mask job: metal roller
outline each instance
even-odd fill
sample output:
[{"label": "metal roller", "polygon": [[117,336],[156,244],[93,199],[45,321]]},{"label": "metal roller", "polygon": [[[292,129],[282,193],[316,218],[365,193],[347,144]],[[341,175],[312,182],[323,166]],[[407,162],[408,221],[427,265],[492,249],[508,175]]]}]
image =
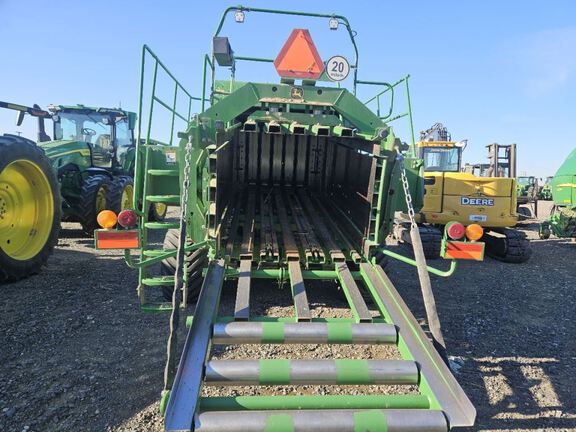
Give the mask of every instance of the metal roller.
[{"label": "metal roller", "polygon": [[310,385],[318,384],[331,385],[394,384],[417,384],[419,380],[419,371],[415,362],[407,360],[351,360],[347,359],[327,360],[305,360],[267,359],[265,360],[215,360],[208,362],[205,373],[205,382],[209,385],[276,385],[287,384]]},{"label": "metal roller", "polygon": [[272,322],[231,322],[227,323],[216,323],[213,327],[213,344],[246,344],[269,343],[298,344],[316,344],[323,343],[346,344],[394,344],[397,340],[397,333],[395,325],[384,323],[368,323],[308,322],[294,323]]},{"label": "metal roller", "polygon": [[359,431],[390,432],[446,432],[448,428],[446,419],[442,411],[413,409],[397,410],[311,410],[289,411],[221,411],[200,413],[195,419],[195,432],[262,432],[279,430],[297,432],[355,432]]}]

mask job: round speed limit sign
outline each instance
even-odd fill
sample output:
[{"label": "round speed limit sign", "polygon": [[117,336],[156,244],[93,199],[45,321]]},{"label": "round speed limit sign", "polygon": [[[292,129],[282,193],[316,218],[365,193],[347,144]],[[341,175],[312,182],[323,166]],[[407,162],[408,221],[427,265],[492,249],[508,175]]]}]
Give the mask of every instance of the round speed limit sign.
[{"label": "round speed limit sign", "polygon": [[348,61],[344,56],[337,55],[330,58],[327,63],[326,70],[327,76],[333,81],[341,81],[345,79],[348,75],[350,71],[350,66]]}]

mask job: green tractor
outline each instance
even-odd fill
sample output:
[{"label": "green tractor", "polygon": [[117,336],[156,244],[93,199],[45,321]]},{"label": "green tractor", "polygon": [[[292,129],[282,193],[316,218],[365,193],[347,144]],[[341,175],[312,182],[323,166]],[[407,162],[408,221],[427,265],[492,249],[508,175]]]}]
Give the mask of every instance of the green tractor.
[{"label": "green tractor", "polygon": [[544,184],[539,188],[538,197],[539,200],[543,200],[550,201],[553,199],[551,182],[553,178],[553,176],[548,176],[545,180]]},{"label": "green tractor", "polygon": [[[537,209],[538,207],[537,201],[538,201],[539,190],[538,179],[534,176],[521,176],[516,178],[517,204],[518,213],[521,220],[528,219],[532,217],[538,217]],[[532,211],[529,207],[522,207],[523,204],[532,207]]]},{"label": "green tractor", "polygon": [[551,214],[547,221],[543,222],[540,227],[540,238],[545,239],[549,238],[551,234],[561,238],[576,238],[576,149],[574,149],[560,167],[550,182],[554,206]]},{"label": "green tractor", "polygon": [[[126,208],[133,208],[133,177],[136,146],[133,133],[136,122],[136,114],[119,109],[92,108],[81,105],[73,106],[50,106],[47,112],[38,106],[29,107],[0,101],[0,107],[18,111],[17,126],[21,125],[26,114],[38,118],[38,132],[37,143],[19,136],[7,134],[0,136],[0,271],[0,282],[16,280],[37,272],[46,261],[57,241],[60,220],[80,223],[84,232],[91,235],[97,226],[97,214],[106,208],[118,212]],[[149,208],[149,220],[162,221],[167,211],[166,203],[154,203]],[[47,135],[44,124],[46,118],[53,121],[53,140]]]}]

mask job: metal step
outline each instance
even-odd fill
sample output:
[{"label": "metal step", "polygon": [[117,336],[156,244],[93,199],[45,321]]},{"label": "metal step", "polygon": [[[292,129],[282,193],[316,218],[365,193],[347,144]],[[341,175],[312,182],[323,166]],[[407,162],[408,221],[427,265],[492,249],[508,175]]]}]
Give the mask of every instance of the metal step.
[{"label": "metal step", "polygon": [[410,385],[419,383],[419,374],[418,367],[414,361],[406,360],[354,360],[348,359],[326,360],[311,360],[263,359],[261,360],[213,360],[208,362],[205,372],[205,383],[209,385],[313,385],[317,384],[330,385],[356,385],[389,384]]},{"label": "metal step", "polygon": [[179,204],[181,199],[180,195],[147,195],[146,198],[147,201],[151,202],[168,203]]},{"label": "metal step", "polygon": [[143,250],[143,255],[147,257],[155,257],[163,255],[167,252],[174,251],[176,251],[176,249],[149,249],[147,250]]},{"label": "metal step", "polygon": [[262,343],[277,344],[395,344],[397,340],[397,333],[395,325],[382,323],[361,323],[331,322],[327,323],[315,322],[286,323],[280,322],[238,322],[216,323],[213,328],[213,343],[230,345],[237,344],[258,344]]},{"label": "metal step", "polygon": [[200,398],[200,412],[212,411],[263,410],[287,410],[324,409],[431,409],[431,400],[426,396],[418,394],[359,395],[341,394],[339,395],[302,395],[294,396],[290,395],[258,396],[236,396],[204,397]]},{"label": "metal step", "polygon": [[150,229],[172,229],[179,228],[180,224],[179,222],[146,222],[144,225],[145,228]]},{"label": "metal step", "polygon": [[172,304],[168,302],[160,302],[156,303],[150,303],[142,304],[140,307],[141,310],[145,312],[168,312],[172,310]]},{"label": "metal step", "polygon": [[161,276],[146,278],[142,279],[142,283],[147,286],[167,286],[174,285],[174,276],[170,275],[171,276]]},{"label": "metal step", "polygon": [[202,412],[195,418],[195,432],[256,432],[279,431],[302,432],[356,432],[360,431],[387,432],[445,432],[449,429],[446,419],[442,411],[421,409],[343,410],[328,410],[258,411],[222,411]]},{"label": "metal step", "polygon": [[179,175],[179,170],[175,169],[174,170],[166,169],[150,169],[147,171],[149,175],[154,176],[171,176],[178,177]]}]

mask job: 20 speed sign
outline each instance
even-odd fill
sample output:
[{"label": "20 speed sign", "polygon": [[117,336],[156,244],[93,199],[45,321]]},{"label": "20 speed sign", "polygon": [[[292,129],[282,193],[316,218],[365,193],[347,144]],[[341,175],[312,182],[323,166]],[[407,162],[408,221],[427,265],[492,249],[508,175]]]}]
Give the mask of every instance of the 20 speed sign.
[{"label": "20 speed sign", "polygon": [[350,66],[348,61],[344,56],[337,55],[330,58],[327,63],[326,70],[327,76],[333,81],[341,81],[345,79],[348,75],[350,71]]}]

